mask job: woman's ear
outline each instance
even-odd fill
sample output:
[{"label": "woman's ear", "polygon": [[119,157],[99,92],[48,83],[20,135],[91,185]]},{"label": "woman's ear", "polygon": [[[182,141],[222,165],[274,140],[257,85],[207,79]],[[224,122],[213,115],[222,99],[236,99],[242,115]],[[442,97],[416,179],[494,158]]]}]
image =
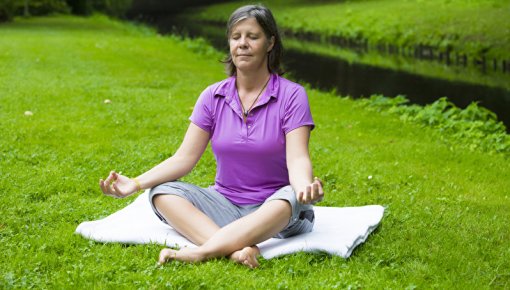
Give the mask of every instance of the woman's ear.
[{"label": "woman's ear", "polygon": [[270,40],[269,38],[269,45],[267,50],[268,54],[272,49],[274,46],[275,41],[275,37],[274,36],[271,36]]}]

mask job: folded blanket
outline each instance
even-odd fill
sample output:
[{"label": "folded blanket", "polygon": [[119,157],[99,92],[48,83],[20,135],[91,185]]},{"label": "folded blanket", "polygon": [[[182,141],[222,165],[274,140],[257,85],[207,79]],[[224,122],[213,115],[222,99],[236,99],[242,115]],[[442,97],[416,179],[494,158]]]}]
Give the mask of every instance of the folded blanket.
[{"label": "folded blanket", "polygon": [[[300,251],[309,252],[323,251],[346,258],[350,256],[355,247],[364,242],[368,236],[379,224],[383,216],[384,208],[378,204],[358,207],[323,207],[315,206],[315,223],[313,232],[284,239],[277,239],[273,238],[259,244],[261,255],[267,259]],[[153,212],[148,199],[148,190],[137,198],[133,203],[103,219],[84,222],[77,227],[76,232],[86,238],[101,242],[115,242],[133,244],[157,243],[171,247],[181,247],[185,246],[194,247],[196,246],[168,225],[160,221]]]}]

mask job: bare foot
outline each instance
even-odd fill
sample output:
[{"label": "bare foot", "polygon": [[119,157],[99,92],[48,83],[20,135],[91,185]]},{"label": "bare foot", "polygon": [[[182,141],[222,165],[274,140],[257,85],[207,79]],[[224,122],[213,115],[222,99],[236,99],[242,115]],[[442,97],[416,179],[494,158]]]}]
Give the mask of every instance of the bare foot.
[{"label": "bare foot", "polygon": [[168,248],[162,249],[160,253],[158,263],[163,264],[171,260],[176,260],[186,262],[199,262],[204,261],[206,257],[202,254],[201,255],[197,249],[188,248],[184,247],[179,250],[176,250]]},{"label": "bare foot", "polygon": [[253,246],[251,247],[246,247],[241,250],[235,252],[231,254],[230,259],[236,262],[244,265],[250,268],[257,268],[259,265],[259,261],[258,263],[257,257],[260,253],[260,252],[257,246]]},{"label": "bare foot", "polygon": [[[158,261],[160,265],[172,260],[195,263],[203,261],[208,258],[197,249],[199,248],[185,248],[178,250],[167,248],[161,250]],[[244,265],[252,269],[258,267],[259,265],[257,258],[260,252],[257,246],[251,247],[246,247],[241,250],[237,251],[230,255],[230,259],[236,262]]]}]

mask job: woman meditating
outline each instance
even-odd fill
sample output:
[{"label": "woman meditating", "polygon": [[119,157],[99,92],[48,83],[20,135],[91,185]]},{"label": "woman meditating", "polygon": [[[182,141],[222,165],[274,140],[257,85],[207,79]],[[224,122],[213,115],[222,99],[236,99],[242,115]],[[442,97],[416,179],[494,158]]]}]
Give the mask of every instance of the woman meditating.
[{"label": "woman meditating", "polygon": [[[116,197],[124,197],[146,188],[152,188],[149,196],[155,215],[198,246],[197,248],[163,249],[159,256],[159,262],[164,263],[170,260],[197,262],[219,257],[226,257],[252,268],[257,267],[259,251],[256,244],[273,237],[284,238],[312,231],[314,216],[312,204],[322,199],[324,195],[320,180],[312,178],[312,167],[308,149],[310,133],[314,126],[306,93],[303,87],[282,77],[281,58],[283,48],[277,27],[271,12],[266,7],[250,5],[237,9],[230,17],[227,28],[227,33],[230,52],[225,62],[229,78],[214,84],[205,89],[198,99],[190,118],[190,123],[181,145],[174,155],[138,177],[130,178],[112,171],[104,181],[100,179],[100,186],[103,193]],[[214,186],[203,188],[178,180],[194,168],[210,141],[217,165]]]}]

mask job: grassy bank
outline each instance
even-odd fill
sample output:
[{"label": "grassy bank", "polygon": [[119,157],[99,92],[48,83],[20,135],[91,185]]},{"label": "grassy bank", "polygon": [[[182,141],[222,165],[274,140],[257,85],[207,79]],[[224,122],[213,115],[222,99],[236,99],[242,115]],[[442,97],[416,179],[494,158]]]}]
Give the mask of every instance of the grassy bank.
[{"label": "grassy bank", "polygon": [[[491,154],[463,150],[461,144],[445,143],[439,130],[400,121],[397,117],[368,110],[358,102],[309,89],[308,93],[317,127],[312,134],[311,150],[315,174],[325,179],[327,195],[321,206],[355,206],[369,204],[381,204],[388,207],[382,225],[348,260],[321,254],[298,254],[261,262],[261,269],[251,271],[222,259],[197,265],[171,263],[163,267],[156,267],[156,258],[161,247],[157,245],[132,246],[91,242],[73,234],[75,228],[81,221],[101,218],[123,207],[134,199],[117,200],[102,196],[96,183],[113,168],[130,175],[137,175],[175,152],[184,133],[192,107],[199,93],[209,84],[225,77],[218,60],[222,56],[199,42],[159,36],[150,30],[118,23],[99,17],[87,19],[68,17],[52,17],[17,21],[0,27],[0,163],[0,207],[3,218],[0,224],[0,288],[247,288],[472,288],[510,288],[510,251],[507,246],[510,235],[510,169],[507,154]],[[208,150],[198,166],[185,180],[204,186],[214,181],[214,159]]]},{"label": "grassy bank", "polygon": [[[510,40],[508,36],[510,29],[510,0],[477,0],[473,1],[459,0],[437,0],[423,1],[419,0],[345,1],[317,1],[295,0],[288,1],[279,0],[275,1],[261,1],[271,8],[281,26],[297,33],[315,33],[328,37],[333,36],[350,39],[367,39],[370,45],[375,47],[379,44],[389,44],[401,47],[413,47],[421,44],[437,48],[441,51],[451,51],[461,54],[465,54],[471,59],[477,59],[485,56],[489,59],[510,60]],[[253,3],[249,1],[238,1],[206,7],[198,14],[198,18],[224,22],[232,11],[242,4]]]},{"label": "grassy bank", "polygon": [[294,39],[286,39],[286,49],[294,49],[302,52],[315,54],[332,57],[336,59],[344,60],[350,63],[366,65],[388,69],[395,71],[401,71],[410,73],[414,75],[418,75],[436,79],[441,79],[453,82],[459,82],[476,84],[510,90],[510,74],[498,71],[488,70],[484,71],[477,67],[470,66],[461,69],[457,66],[447,66],[442,63],[408,57],[400,55],[394,55],[382,54],[376,51],[370,51],[366,53],[361,53],[347,49],[339,49],[339,47],[331,44],[320,44],[316,42],[301,41]]}]

